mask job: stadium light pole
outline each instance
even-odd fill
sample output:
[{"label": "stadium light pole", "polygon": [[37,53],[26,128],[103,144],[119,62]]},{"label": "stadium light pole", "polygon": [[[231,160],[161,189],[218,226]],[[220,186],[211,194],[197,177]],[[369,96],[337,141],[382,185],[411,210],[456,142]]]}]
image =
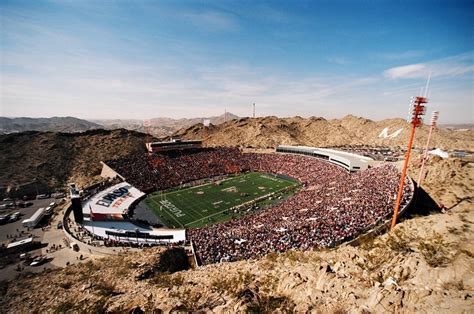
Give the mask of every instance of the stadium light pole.
[{"label": "stadium light pole", "polygon": [[425,163],[427,159],[428,151],[431,138],[433,130],[436,128],[436,123],[439,116],[439,112],[438,111],[434,111],[432,115],[431,124],[431,125],[428,136],[427,142],[422,155],[422,162],[421,166],[417,183],[418,183],[418,190],[421,186],[422,182],[424,178],[424,169]]},{"label": "stadium light pole", "polygon": [[403,194],[403,190],[407,169],[410,156],[412,148],[415,131],[416,128],[421,125],[422,121],[422,117],[425,112],[425,105],[429,100],[425,97],[418,96],[413,98],[410,104],[409,114],[411,119],[412,128],[404,164],[397,197],[394,210],[394,214],[392,220],[391,226],[391,230],[393,230],[396,224],[398,213],[399,208],[401,200]]}]

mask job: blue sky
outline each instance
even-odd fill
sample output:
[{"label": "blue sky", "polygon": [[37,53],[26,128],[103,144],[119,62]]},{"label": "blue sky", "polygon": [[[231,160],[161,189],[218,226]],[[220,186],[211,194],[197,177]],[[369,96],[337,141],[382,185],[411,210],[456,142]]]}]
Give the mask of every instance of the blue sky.
[{"label": "blue sky", "polygon": [[227,110],[242,116],[251,115],[251,103],[257,103],[257,115],[342,117],[348,113],[377,120],[392,117],[405,117],[411,96],[418,94],[432,72],[429,111],[440,110],[440,123],[473,123],[474,19],[474,1],[348,1],[60,1],[0,1],[1,17],[1,94],[0,115],[42,117],[71,115],[82,118],[128,118],[141,119],[163,116],[178,118],[217,115]]}]

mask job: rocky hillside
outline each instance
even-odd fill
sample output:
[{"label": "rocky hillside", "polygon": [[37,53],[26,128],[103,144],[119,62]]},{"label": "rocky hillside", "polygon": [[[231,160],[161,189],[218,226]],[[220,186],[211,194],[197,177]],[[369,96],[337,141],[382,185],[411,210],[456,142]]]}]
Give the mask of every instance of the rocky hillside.
[{"label": "rocky hillside", "polygon": [[80,186],[97,181],[101,168],[100,161],[139,152],[145,152],[145,134],[121,129],[112,131],[106,130],[96,130],[78,133],[26,132],[15,134],[0,135],[0,186],[4,189],[15,189],[22,185],[30,183],[30,188],[36,188],[31,182],[37,180],[39,188],[49,188],[62,187],[69,182],[77,182]]},{"label": "rocky hillside", "polygon": [[156,311],[273,312],[303,312],[312,311],[326,313],[394,312],[403,313],[426,312],[470,312],[474,307],[474,278],[471,273],[474,268],[474,235],[472,231],[474,219],[472,181],[466,181],[472,174],[472,164],[451,160],[442,161],[434,159],[429,165],[425,188],[430,191],[436,191],[435,202],[448,202],[451,198],[450,193],[446,193],[439,186],[441,182],[437,170],[450,169],[449,184],[462,188],[463,198],[447,213],[433,212],[428,215],[405,220],[397,225],[395,231],[375,238],[364,239],[354,246],[344,245],[332,250],[302,252],[292,251],[282,254],[271,254],[261,259],[211,265],[194,270],[182,271],[173,274],[157,273],[147,280],[137,280],[139,275],[154,267],[160,254],[160,249],[152,249],[124,256],[100,259],[36,275],[25,275],[12,282],[4,283],[0,292],[0,307],[3,311],[12,313],[36,311],[41,312],[104,312]]},{"label": "rocky hillside", "polygon": [[79,132],[96,129],[103,128],[101,125],[88,121],[72,117],[63,117],[41,118],[29,118],[25,117],[13,118],[0,117],[0,134],[5,133],[14,133],[28,131],[41,131],[64,132]]},{"label": "rocky hillside", "polygon": [[[268,117],[253,119],[249,118],[235,119],[219,125],[213,125],[206,129],[201,123],[179,131],[173,135],[188,139],[203,138],[207,145],[236,145],[260,147],[273,147],[279,144],[297,144],[315,146],[333,146],[353,144],[359,144],[387,146],[391,147],[396,146],[406,147],[407,142],[411,129],[410,124],[401,119],[388,119],[380,121],[374,121],[349,115],[341,119],[327,120],[323,118],[312,117],[307,119],[299,117],[286,118]],[[436,129],[432,141],[432,146],[448,149],[474,150],[474,130],[460,131],[444,129]],[[429,127],[425,125],[416,131],[415,146],[423,147],[426,143]],[[398,130],[402,129],[398,136],[391,138],[378,137],[387,127],[387,135],[391,135]]]},{"label": "rocky hillside", "polygon": [[[473,197],[474,183],[474,163],[472,159],[459,159],[455,158],[443,159],[437,156],[433,156],[427,161],[425,174],[425,178],[422,184],[422,187],[430,197],[449,208],[456,205],[464,200],[468,200]],[[409,174],[416,181],[419,175],[420,163],[416,158],[412,158],[410,163]]]}]

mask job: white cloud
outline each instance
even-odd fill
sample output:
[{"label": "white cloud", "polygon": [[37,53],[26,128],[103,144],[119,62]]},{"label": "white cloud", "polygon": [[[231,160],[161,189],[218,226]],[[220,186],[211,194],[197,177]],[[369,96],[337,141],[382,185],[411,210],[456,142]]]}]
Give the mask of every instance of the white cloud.
[{"label": "white cloud", "polygon": [[467,53],[423,63],[413,64],[391,68],[384,72],[384,76],[391,79],[406,79],[427,78],[431,74],[432,77],[457,77],[465,75],[474,71],[473,52]]},{"label": "white cloud", "polygon": [[384,72],[385,76],[392,79],[403,78],[417,78],[421,76],[424,76],[426,72],[426,66],[423,64],[411,64],[413,65],[401,66],[392,68]]}]

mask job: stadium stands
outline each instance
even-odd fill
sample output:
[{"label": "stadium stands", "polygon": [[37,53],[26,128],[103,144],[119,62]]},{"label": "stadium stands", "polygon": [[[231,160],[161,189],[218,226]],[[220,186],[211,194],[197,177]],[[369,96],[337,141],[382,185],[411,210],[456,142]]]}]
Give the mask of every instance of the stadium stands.
[{"label": "stadium stands", "polygon": [[[130,183],[143,191],[168,189],[184,183],[206,178],[249,170],[276,173],[295,178],[302,183],[303,188],[291,197],[278,204],[259,212],[220,224],[213,225],[204,228],[188,230],[188,236],[193,240],[197,255],[203,264],[224,261],[231,261],[261,256],[274,251],[281,252],[292,249],[306,249],[331,246],[354,237],[371,228],[391,215],[400,177],[399,171],[394,166],[386,165],[351,174],[342,168],[319,159],[302,155],[241,153],[237,148],[195,149],[187,153],[163,154],[155,157],[148,164],[145,155],[125,159],[108,161],[106,164],[120,174]],[[408,180],[406,180],[403,203],[407,203],[412,194]]]}]

